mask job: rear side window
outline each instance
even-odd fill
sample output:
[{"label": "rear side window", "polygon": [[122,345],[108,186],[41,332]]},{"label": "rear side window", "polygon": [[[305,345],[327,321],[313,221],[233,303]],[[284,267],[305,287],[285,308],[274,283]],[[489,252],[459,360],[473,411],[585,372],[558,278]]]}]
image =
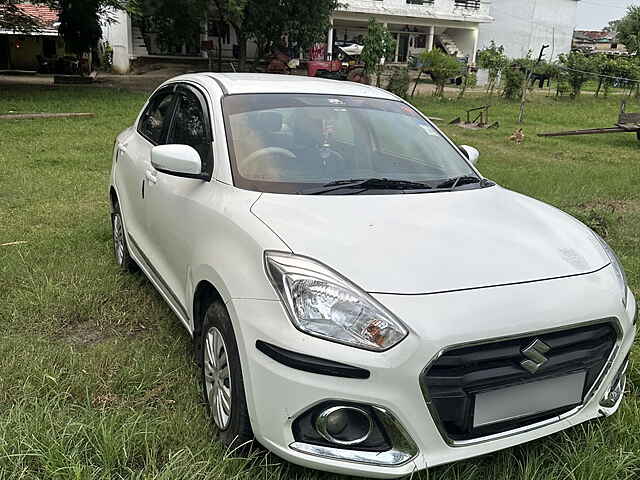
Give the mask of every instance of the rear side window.
[{"label": "rear side window", "polygon": [[165,91],[163,92],[158,92],[150,101],[141,118],[138,128],[139,133],[153,143],[157,144],[161,143],[164,131],[170,121],[172,106],[176,95],[171,91]]},{"label": "rear side window", "polygon": [[185,89],[181,89],[178,94],[178,102],[175,113],[167,139],[167,144],[179,144],[188,145],[194,148],[199,154],[203,164],[203,173],[211,174],[213,170],[211,150],[211,143],[212,141],[202,102],[198,98],[192,91]]}]

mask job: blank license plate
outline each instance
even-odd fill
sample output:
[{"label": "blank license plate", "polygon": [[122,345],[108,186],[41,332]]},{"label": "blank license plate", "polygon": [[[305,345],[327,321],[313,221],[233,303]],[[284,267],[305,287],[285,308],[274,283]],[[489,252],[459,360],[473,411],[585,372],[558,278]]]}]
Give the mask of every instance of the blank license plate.
[{"label": "blank license plate", "polygon": [[505,421],[512,420],[572,405],[576,405],[582,403],[582,395],[586,377],[586,371],[530,383],[477,394],[475,398],[474,423],[474,428],[481,427]]}]

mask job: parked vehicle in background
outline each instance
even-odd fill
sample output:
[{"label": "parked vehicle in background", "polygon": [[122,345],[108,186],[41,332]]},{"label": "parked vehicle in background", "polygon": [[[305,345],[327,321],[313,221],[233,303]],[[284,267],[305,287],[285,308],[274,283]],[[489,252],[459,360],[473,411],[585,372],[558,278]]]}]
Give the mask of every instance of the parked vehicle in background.
[{"label": "parked vehicle in background", "polygon": [[339,80],[344,80],[359,83],[369,84],[369,79],[365,72],[364,65],[360,60],[360,56],[364,46],[354,44],[343,46],[336,45],[337,57],[335,60],[319,60],[307,62],[307,75],[310,77],[315,77]]},{"label": "parked vehicle in background", "polygon": [[635,336],[636,303],[618,259],[606,243],[586,226],[555,208],[496,185],[477,170],[478,150],[454,145],[422,112],[387,92],[368,86],[303,77],[241,74],[193,74],[171,79],[154,92],[133,125],[116,138],[110,187],[114,248],[117,262],[125,271],[140,267],[193,337],[205,403],[225,445],[237,446],[254,440],[281,457],[305,467],[372,478],[400,477],[425,468],[477,456],[533,440],[618,410],[622,400],[629,355]]}]

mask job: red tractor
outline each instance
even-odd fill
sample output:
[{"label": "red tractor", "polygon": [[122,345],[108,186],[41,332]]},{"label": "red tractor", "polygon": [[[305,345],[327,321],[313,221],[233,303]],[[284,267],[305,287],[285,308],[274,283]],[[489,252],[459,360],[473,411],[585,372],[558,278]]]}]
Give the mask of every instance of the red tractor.
[{"label": "red tractor", "polygon": [[329,61],[327,60],[307,61],[307,70],[308,76],[313,77],[326,78],[338,80],[345,80],[360,83],[368,84],[369,80],[362,63],[359,58],[363,47],[355,44],[348,47],[336,46],[339,51],[338,55],[338,59]]}]

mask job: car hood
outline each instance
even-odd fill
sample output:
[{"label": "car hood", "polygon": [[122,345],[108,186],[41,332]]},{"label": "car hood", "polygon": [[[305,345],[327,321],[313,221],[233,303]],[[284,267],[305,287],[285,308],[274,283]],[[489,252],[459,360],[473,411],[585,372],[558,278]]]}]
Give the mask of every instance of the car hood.
[{"label": "car hood", "polygon": [[305,195],[263,194],[252,208],[252,212],[275,232],[295,254],[311,257],[336,270],[368,292],[407,294],[421,294],[477,288],[533,281],[590,273],[608,265],[608,257],[592,232],[582,224],[560,210],[520,194],[495,186],[483,189],[437,193],[384,195]]}]

